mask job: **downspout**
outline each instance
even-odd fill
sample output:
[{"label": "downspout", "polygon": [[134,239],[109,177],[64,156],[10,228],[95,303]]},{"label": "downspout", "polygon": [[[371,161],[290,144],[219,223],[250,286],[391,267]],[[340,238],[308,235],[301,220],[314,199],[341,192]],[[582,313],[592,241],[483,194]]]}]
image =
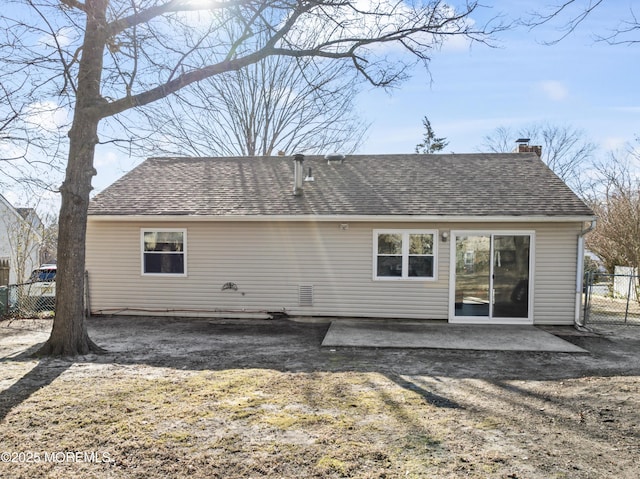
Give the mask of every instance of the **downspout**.
[{"label": "downspout", "polygon": [[584,266],[584,237],[589,233],[595,229],[597,220],[593,219],[589,226],[581,231],[578,236],[576,283],[575,311],[574,322],[576,325],[580,324],[580,317],[582,300],[583,288]]}]

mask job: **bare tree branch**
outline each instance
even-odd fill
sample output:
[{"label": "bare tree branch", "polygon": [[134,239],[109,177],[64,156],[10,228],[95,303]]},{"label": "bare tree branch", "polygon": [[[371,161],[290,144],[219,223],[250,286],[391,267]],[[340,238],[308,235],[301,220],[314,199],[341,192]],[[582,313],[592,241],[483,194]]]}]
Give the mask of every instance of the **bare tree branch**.
[{"label": "bare tree branch", "polygon": [[[254,155],[273,155],[276,151],[318,153],[330,151],[354,152],[364,137],[366,125],[355,116],[353,102],[357,92],[357,83],[347,64],[323,61],[319,62],[307,58],[297,59],[276,56],[267,58],[244,69],[211,78],[178,93],[175,101],[162,102],[156,109],[147,108],[145,112],[150,126],[149,136],[145,142],[155,154],[189,154],[201,156]],[[172,114],[159,115],[161,110]]]},{"label": "bare tree branch", "polygon": [[535,123],[516,130],[505,127],[498,127],[490,134],[484,137],[482,151],[501,152],[509,152],[514,151],[516,138],[529,138],[532,145],[542,146],[542,160],[564,181],[577,193],[583,195],[589,187],[591,179],[589,174],[593,164],[593,154],[596,149],[596,145],[589,141],[583,131],[566,125],[555,125],[547,123]]},{"label": "bare tree branch", "polygon": [[[572,34],[590,17],[597,15],[597,10],[606,6],[608,0],[566,0],[562,2],[537,11],[531,12],[527,18],[521,20],[521,23],[531,29],[546,25],[559,24],[558,29],[561,33],[559,37],[543,43],[550,45],[557,44]],[[640,43],[640,39],[637,35],[640,30],[640,23],[634,12],[632,7],[629,7],[629,19],[621,19],[618,25],[607,34],[595,33],[594,37],[596,41],[603,41],[613,45],[625,44],[629,45]]]},{"label": "bare tree branch", "polygon": [[600,41],[604,41],[611,45],[631,45],[640,43],[640,21],[631,8],[629,11],[630,20],[623,20],[613,32],[608,35],[597,35],[597,39]]},{"label": "bare tree branch", "polygon": [[[143,10],[137,11],[131,15],[112,22],[106,27],[105,34],[111,38],[126,30],[135,26],[147,23],[153,19],[164,15],[168,13],[177,12],[200,11],[204,9],[215,10],[229,9],[235,6],[246,5],[252,3],[252,0],[247,0],[233,1],[233,0],[217,2],[212,0],[206,6],[201,2],[195,2],[187,0],[170,0]],[[135,2],[132,3],[135,8]]]}]

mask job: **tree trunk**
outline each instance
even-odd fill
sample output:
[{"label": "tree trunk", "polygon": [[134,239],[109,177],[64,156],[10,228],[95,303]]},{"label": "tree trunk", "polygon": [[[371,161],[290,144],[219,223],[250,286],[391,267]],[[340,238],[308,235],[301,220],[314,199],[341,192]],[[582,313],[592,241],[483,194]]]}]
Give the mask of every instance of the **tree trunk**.
[{"label": "tree trunk", "polygon": [[59,221],[56,286],[56,312],[52,332],[49,339],[35,355],[70,356],[104,351],[89,338],[85,324],[84,288],[86,225],[92,177],[96,174],[93,164],[95,146],[98,141],[97,131],[101,116],[101,106],[104,102],[100,94],[100,86],[103,63],[103,54],[106,41],[106,11],[108,0],[85,1],[87,18],[82,54],[79,66],[73,124],[69,133],[70,145],[65,180],[61,188],[61,207]]},{"label": "tree trunk", "polygon": [[62,200],[59,221],[56,286],[56,312],[51,336],[42,348],[38,351],[38,355],[69,356],[102,351],[90,339],[86,330],[84,300],[85,245],[87,215],[92,176],[96,173],[92,166],[97,134],[98,120],[88,117],[76,109],[75,120],[78,120],[78,127],[74,126],[70,133],[70,149],[66,177],[61,189]]}]

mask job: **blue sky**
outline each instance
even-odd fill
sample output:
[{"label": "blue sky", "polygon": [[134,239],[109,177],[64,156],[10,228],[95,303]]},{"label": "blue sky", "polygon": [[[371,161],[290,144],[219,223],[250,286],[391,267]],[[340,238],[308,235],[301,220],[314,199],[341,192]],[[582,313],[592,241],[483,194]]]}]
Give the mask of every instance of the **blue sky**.
[{"label": "blue sky", "polygon": [[[362,114],[373,123],[361,153],[411,153],[422,137],[421,119],[427,114],[436,134],[447,138],[450,142],[446,150],[461,153],[478,151],[485,136],[500,126],[517,128],[533,122],[545,122],[572,126],[584,130],[588,138],[605,150],[620,147],[640,133],[640,46],[613,46],[594,41],[594,33],[604,35],[624,18],[628,18],[632,2],[628,0],[607,1],[571,35],[554,46],[546,46],[542,42],[559,38],[559,22],[530,31],[523,27],[499,35],[498,49],[475,44],[472,48],[447,46],[434,55],[430,66],[432,81],[419,70],[412,79],[390,95],[382,91],[369,91],[358,100]],[[549,2],[493,1],[494,7],[487,15],[502,11],[514,17],[539,8]]]}]

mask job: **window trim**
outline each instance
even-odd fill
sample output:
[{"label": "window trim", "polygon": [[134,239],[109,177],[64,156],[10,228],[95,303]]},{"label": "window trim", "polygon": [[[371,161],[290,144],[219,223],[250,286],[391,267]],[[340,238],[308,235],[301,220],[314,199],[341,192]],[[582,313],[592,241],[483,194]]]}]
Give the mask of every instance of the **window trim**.
[{"label": "window trim", "polygon": [[[141,276],[154,277],[187,277],[187,228],[167,228],[160,227],[156,228],[140,228],[140,244]],[[184,266],[183,273],[151,273],[145,271],[145,244],[144,237],[145,233],[152,233],[155,232],[179,232],[183,234],[183,250],[181,253],[183,256],[183,264]]]},{"label": "window trim", "polygon": [[[438,275],[438,254],[439,230],[421,229],[375,229],[373,232],[373,239],[372,250],[373,250],[372,273],[373,281],[429,281],[427,282],[437,281]],[[402,234],[402,276],[378,276],[377,271],[378,249],[378,234]],[[410,242],[408,237],[413,234],[428,234],[433,235],[433,251],[431,256],[433,257],[433,276],[429,277],[423,276],[418,277],[408,276],[409,257],[414,255],[409,255],[409,248]]]}]

